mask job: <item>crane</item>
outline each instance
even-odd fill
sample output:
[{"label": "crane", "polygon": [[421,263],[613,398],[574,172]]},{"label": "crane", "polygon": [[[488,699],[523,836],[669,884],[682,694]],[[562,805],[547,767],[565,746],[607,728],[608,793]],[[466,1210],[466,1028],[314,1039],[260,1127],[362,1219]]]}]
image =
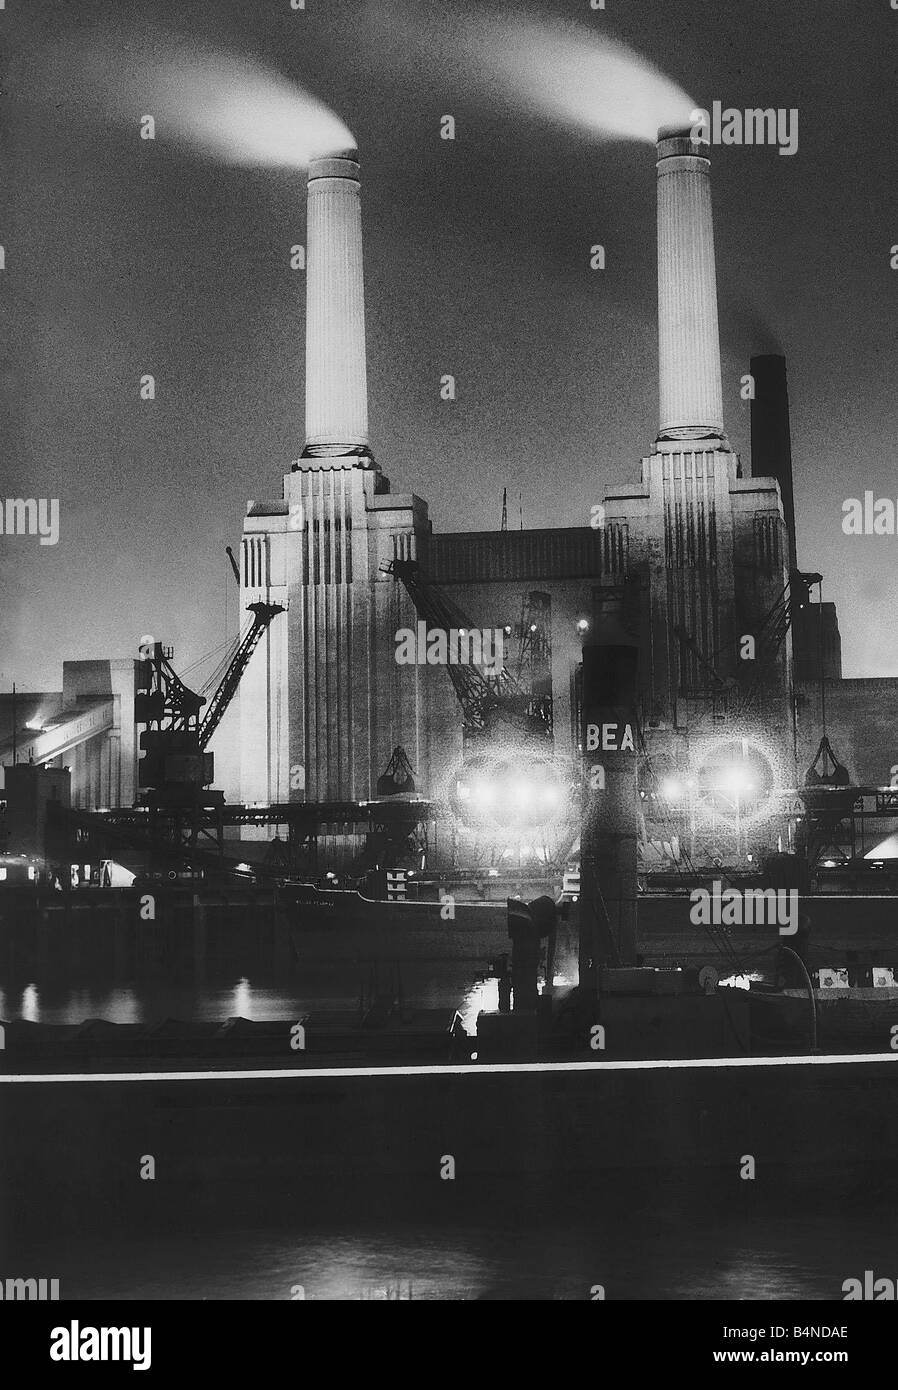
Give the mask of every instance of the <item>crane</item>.
[{"label": "crane", "polygon": [[248,605],[247,611],[253,613],[253,622],[239,644],[216,690],[210,699],[208,708],[199,724],[199,735],[201,747],[205,749],[224,715],[235,693],[245,670],[255,650],[274,617],[285,610],[280,604],[257,601]]},{"label": "crane", "polygon": [[529,690],[531,703],[530,713],[542,719],[547,727],[547,733],[551,734],[553,725],[551,637],[551,600],[549,595],[540,591],[531,591],[524,595],[518,631],[519,647],[513,676],[523,689]]},{"label": "crane", "polygon": [[693,635],[681,625],[674,625],[672,631],[684,649],[693,655],[698,665],[707,675],[715,709],[735,720],[744,719],[761,699],[775,669],[776,658],[794,621],[795,612],[802,609],[810,602],[810,589],[822,580],[820,575],[793,570],[782,591],[764,617],[755,638],[756,644],[752,679],[739,689],[733,677],[724,678],[706,655]]},{"label": "crane", "polygon": [[205,712],[200,716],[207,699],[187,688],[170,664],[171,650],[157,642],[152,645],[151,654],[143,660],[140,675],[141,692],[136,696],[135,721],[148,725],[139,738],[145,755],[139,765],[140,785],[157,791],[182,792],[176,799],[181,800],[186,789],[207,787],[214,779],[213,755],[206,750],[231,701],[252,655],[275,616],[285,610],[281,604],[258,601],[247,606],[254,618],[230,660]]},{"label": "crane", "polygon": [[[463,713],[466,742],[486,734],[495,734],[499,725],[509,726],[515,731],[540,740],[549,740],[552,736],[551,710],[543,699],[536,699],[522,689],[519,683],[504,665],[497,672],[476,664],[449,663],[446,668]],[[472,624],[464,612],[437,586],[425,578],[417,561],[394,559],[381,567],[382,572],[389,573],[404,584],[418,614],[427,624],[444,631],[453,629],[463,633],[471,630]]]},{"label": "crane", "polygon": [[753,679],[745,689],[734,713],[734,719],[744,718],[750,711],[771,678],[777,656],[793,623],[795,612],[805,607],[810,601],[810,589],[823,580],[821,575],[793,570],[783,590],[765,616],[757,635]]}]

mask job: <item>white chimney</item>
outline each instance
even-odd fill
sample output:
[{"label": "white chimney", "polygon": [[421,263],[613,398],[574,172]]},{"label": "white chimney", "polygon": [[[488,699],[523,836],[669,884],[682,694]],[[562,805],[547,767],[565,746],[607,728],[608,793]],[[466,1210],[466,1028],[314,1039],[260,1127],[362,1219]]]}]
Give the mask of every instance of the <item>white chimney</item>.
[{"label": "white chimney", "polygon": [[658,295],[660,408],[658,441],[699,440],[717,441],[717,447],[729,448],[724,432],[715,263],[711,198],[709,146],[692,139],[688,130],[661,128],[658,140]]},{"label": "white chimney", "polygon": [[360,188],[358,152],[350,150],[312,160],[308,172],[306,359],[306,439],[303,458],[357,455],[369,457]]}]

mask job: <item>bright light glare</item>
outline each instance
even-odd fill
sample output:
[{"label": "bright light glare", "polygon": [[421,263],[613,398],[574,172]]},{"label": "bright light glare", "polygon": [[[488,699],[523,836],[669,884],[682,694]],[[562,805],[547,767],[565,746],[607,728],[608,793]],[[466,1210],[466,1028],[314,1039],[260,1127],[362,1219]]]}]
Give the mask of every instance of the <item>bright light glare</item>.
[{"label": "bright light glare", "polygon": [[683,794],[683,788],[681,783],[675,778],[667,778],[662,782],[661,789],[660,788],[662,797],[669,801],[675,801],[680,799]]},{"label": "bright light glare", "polygon": [[529,804],[533,798],[533,790],[532,785],[528,782],[521,780],[514,784],[514,794],[517,801],[522,804]]},{"label": "bright light glare", "polygon": [[718,788],[735,796],[739,796],[754,790],[754,786],[745,768],[735,765],[724,770]]}]

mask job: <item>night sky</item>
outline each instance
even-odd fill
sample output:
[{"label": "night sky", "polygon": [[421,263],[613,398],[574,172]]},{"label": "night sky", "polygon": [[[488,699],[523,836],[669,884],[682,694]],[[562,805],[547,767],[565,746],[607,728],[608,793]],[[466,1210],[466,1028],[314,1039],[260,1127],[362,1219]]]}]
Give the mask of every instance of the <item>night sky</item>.
[{"label": "night sky", "polygon": [[[236,589],[223,547],[238,544],[246,499],[281,496],[281,478],[303,446],[304,279],[289,267],[289,246],[305,239],[303,171],[229,166],[166,138],[165,113],[148,95],[126,126],[101,115],[78,74],[82,45],[114,15],[137,66],[156,29],[255,56],[324,99],[355,132],[362,157],[371,444],[394,489],[424,496],[437,530],[498,528],[504,485],[514,526],[522,492],[524,526],[584,525],[607,484],[634,478],[657,433],[655,167],[649,144],[608,140],[545,115],[530,94],[489,96],[459,60],[448,6],[417,0],[409,22],[388,1],[312,0],[298,13],[284,0],[10,1],[0,18],[6,69],[0,97],[6,269],[0,276],[3,441],[0,496],[59,497],[62,539],[52,548],[26,537],[0,537],[0,687],[60,688],[63,659],[134,654],[142,632],[173,643],[179,670],[222,642],[236,620]],[[889,250],[898,240],[898,15],[885,0],[614,0],[597,13],[583,0],[541,0],[531,14],[564,16],[587,34],[604,30],[633,47],[704,105],[799,108],[799,153],[788,159],[772,148],[717,148],[712,158],[725,408],[730,439],[749,465],[748,406],[738,396],[752,351],[785,351],[791,390],[799,564],[825,573],[824,597],[838,602],[846,676],[898,674],[898,537],[844,537],[841,504],[847,496],[898,496],[897,281]],[[440,401],[441,374],[457,376],[458,401]],[[137,138],[142,113],[155,114],[160,138]],[[141,403],[137,383],[154,372],[158,399]],[[588,268],[592,243],[606,246],[605,272]],[[457,119],[455,143],[438,138],[443,113]]]}]

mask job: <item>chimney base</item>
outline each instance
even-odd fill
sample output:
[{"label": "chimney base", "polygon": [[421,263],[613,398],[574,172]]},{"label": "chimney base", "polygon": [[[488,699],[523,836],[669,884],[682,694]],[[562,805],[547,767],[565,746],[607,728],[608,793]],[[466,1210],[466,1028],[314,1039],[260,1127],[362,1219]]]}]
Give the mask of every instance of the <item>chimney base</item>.
[{"label": "chimney base", "polygon": [[732,447],[725,432],[706,433],[685,428],[680,430],[672,430],[656,438],[654,449],[659,453],[681,452],[686,449],[699,447],[703,450],[721,452],[732,452]]}]

